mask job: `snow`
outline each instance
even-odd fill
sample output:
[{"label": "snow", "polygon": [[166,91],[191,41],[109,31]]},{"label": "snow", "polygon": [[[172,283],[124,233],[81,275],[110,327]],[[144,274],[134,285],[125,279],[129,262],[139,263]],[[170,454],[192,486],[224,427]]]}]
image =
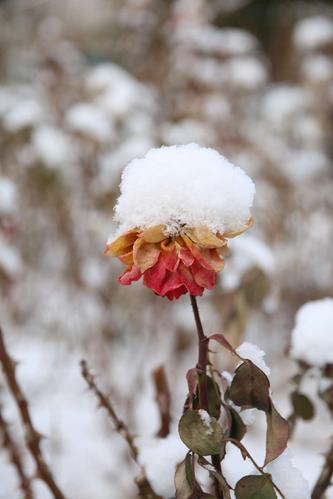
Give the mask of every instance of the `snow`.
[{"label": "snow", "polygon": [[243,342],[235,351],[242,357],[250,360],[260,369],[268,376],[270,375],[270,369],[265,362],[263,358],[265,356],[265,352],[256,345],[249,342]]},{"label": "snow", "polygon": [[272,475],[273,481],[285,496],[285,499],[311,499],[309,485],[299,470],[299,469],[294,466],[288,451],[286,451],[266,467],[266,471]]},{"label": "snow", "polygon": [[150,150],[143,159],[134,159],[124,170],[120,187],[121,191],[115,210],[115,218],[120,224],[119,233],[135,227],[143,228],[161,224],[165,224],[167,233],[174,234],[184,227],[194,227],[205,226],[215,232],[224,232],[242,229],[250,217],[250,209],[252,205],[255,189],[253,182],[241,169],[233,165],[215,150],[200,147],[196,144],[165,147]]},{"label": "snow", "polygon": [[292,332],[291,343],[291,356],[297,360],[301,360],[311,365],[321,367],[328,363],[333,363],[333,298],[326,298],[310,302],[303,305],[298,311],[296,315],[296,323]]},{"label": "snow", "polygon": [[156,493],[166,499],[174,496],[174,478],[176,467],[185,457],[188,450],[177,435],[171,434],[165,438],[145,438],[137,439],[137,444],[139,448],[139,461],[144,467],[148,478],[152,486]]},{"label": "snow", "polygon": [[310,55],[303,60],[301,69],[302,71],[302,75],[309,81],[315,83],[322,83],[329,82],[333,77],[333,63],[331,58],[327,56],[317,54],[315,55]]},{"label": "snow", "polygon": [[66,120],[67,124],[72,131],[82,134],[100,143],[108,142],[112,140],[114,136],[114,130],[112,125],[105,112],[100,109],[95,105],[86,103],[78,103],[70,108],[66,115]]},{"label": "snow", "polygon": [[287,120],[293,116],[303,112],[308,108],[312,101],[312,93],[305,89],[295,86],[283,84],[277,84],[271,86],[267,91],[262,100],[262,112],[265,119],[273,124],[283,126],[285,127]]},{"label": "snow", "polygon": [[215,53],[217,55],[227,56],[236,55],[242,55],[254,50],[257,46],[257,40],[248,32],[233,28],[219,29],[208,25],[196,28],[192,28],[181,31],[177,38],[178,41],[185,43],[195,50],[198,50],[205,54]]},{"label": "snow", "polygon": [[224,69],[225,75],[224,79],[230,84],[235,85],[245,90],[252,91],[266,83],[267,77],[267,72],[265,66],[260,61],[253,57],[242,57],[232,59],[226,63]]},{"label": "snow", "polygon": [[316,16],[303,19],[296,24],[293,36],[294,42],[299,49],[305,50],[314,50],[323,46],[333,43],[333,20],[327,17],[321,16]]},{"label": "snow", "polygon": [[3,125],[6,130],[11,133],[16,133],[23,129],[32,127],[41,122],[44,116],[44,112],[39,102],[31,99],[26,100],[19,98],[12,107],[8,111],[5,115],[3,119]]},{"label": "snow", "polygon": [[32,138],[32,144],[38,158],[47,166],[51,168],[55,168],[67,165],[74,157],[74,153],[73,144],[69,137],[62,130],[49,126],[44,125],[35,129]]},{"label": "snow", "polygon": [[211,424],[211,418],[208,412],[204,410],[200,409],[198,412],[202,422],[207,429],[206,432],[207,434],[211,434],[213,431]]},{"label": "snow", "polygon": [[0,177],[0,214],[7,214],[12,213],[15,209],[17,197],[17,193],[15,184],[9,179],[5,177]]},{"label": "snow", "polygon": [[0,274],[3,270],[8,276],[13,278],[18,276],[21,271],[23,267],[21,257],[19,252],[16,247],[11,246],[0,236]]},{"label": "snow", "polygon": [[242,238],[236,238],[230,241],[229,246],[230,252],[230,256],[227,260],[223,275],[223,288],[229,290],[236,289],[239,285],[244,274],[249,270],[254,267],[261,269],[266,275],[272,275],[275,265],[275,259],[272,251],[264,242],[253,236],[246,233]]}]

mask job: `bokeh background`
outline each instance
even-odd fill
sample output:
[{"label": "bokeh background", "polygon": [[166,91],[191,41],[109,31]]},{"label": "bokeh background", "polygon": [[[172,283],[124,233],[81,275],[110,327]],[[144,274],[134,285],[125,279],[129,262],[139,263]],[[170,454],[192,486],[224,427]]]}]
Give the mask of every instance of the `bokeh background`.
[{"label": "bokeh background", "polygon": [[[331,1],[217,0],[1,0],[0,5],[0,319],[11,354],[19,361],[18,376],[29,399],[35,426],[48,437],[43,444],[47,459],[64,491],[73,499],[118,499],[137,497],[132,478],[137,470],[130,461],[127,449],[95,402],[80,377],[79,360],[87,357],[118,410],[136,433],[148,438],[158,430],[159,419],[151,377],[152,369],[164,364],[171,388],[174,424],[180,414],[186,388],[185,373],[195,363],[195,334],[188,296],[173,303],[157,297],[139,283],[124,289],[116,281],[121,265],[102,255],[107,237],[114,229],[112,219],[122,168],[131,160],[157,145],[195,142],[218,149],[253,178],[257,191],[254,212],[255,225],[251,231],[230,244],[230,256],[215,292],[207,292],[199,302],[207,333],[223,331],[236,347],[245,339],[259,344],[272,368],[272,383],[283,414],[289,415],[288,381],[297,368],[287,353],[296,310],[306,301],[333,294],[333,189],[332,138],[333,120],[333,6]],[[298,425],[292,447],[296,461],[311,485],[316,479],[332,426],[324,407],[319,401],[315,421]],[[16,476],[3,449],[0,453],[0,499],[19,499]],[[1,377],[1,405],[19,443],[23,435],[14,406]],[[219,353],[214,358],[222,370],[230,368],[230,360]],[[37,499],[49,499],[48,491],[36,482],[35,491]],[[249,438],[255,449],[260,436],[260,424]],[[28,469],[33,469],[29,456],[25,456]]]}]

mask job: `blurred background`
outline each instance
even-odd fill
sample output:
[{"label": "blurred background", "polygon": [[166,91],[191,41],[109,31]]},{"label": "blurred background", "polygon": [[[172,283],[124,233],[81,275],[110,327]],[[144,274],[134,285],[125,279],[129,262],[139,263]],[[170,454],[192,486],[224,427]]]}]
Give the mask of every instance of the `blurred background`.
[{"label": "blurred background", "polygon": [[[116,282],[122,265],[102,255],[106,240],[114,229],[112,219],[122,168],[131,160],[157,145],[195,142],[218,149],[253,178],[257,191],[254,212],[255,225],[250,232],[230,243],[230,255],[217,288],[198,301],[207,333],[223,331],[236,347],[245,339],[261,346],[272,369],[272,383],[284,416],[289,412],[287,382],[296,368],[287,355],[295,311],[306,301],[332,295],[333,191],[332,136],[333,120],[333,1],[215,0],[1,0],[0,5],[0,320],[11,354],[19,361],[18,376],[28,397],[35,426],[48,437],[43,444],[48,461],[67,496],[74,499],[118,499],[137,497],[131,478],[137,470],[130,462],[127,449],[95,402],[80,377],[79,360],[87,357],[118,410],[136,433],[148,438],[159,429],[159,417],[151,377],[152,369],[164,364],[172,392],[172,411],[176,425],[186,391],[185,372],[195,363],[196,339],[188,295],[173,303],[155,296],[140,283],[125,289]],[[297,427],[292,451],[310,484],[316,480],[332,423],[321,405],[314,421]],[[0,499],[20,498],[15,474],[3,449],[0,454]],[[19,443],[23,438],[15,408],[1,378],[0,403]],[[215,360],[222,370],[230,368],[230,360],[217,353]],[[35,484],[36,498],[50,498],[43,485]],[[253,443],[260,429],[253,428]],[[27,469],[34,468],[26,455]]]}]

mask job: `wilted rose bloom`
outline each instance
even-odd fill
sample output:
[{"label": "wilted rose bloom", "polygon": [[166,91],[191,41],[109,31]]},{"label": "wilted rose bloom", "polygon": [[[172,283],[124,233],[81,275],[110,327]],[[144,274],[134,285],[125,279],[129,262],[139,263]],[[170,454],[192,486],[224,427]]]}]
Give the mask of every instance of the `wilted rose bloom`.
[{"label": "wilted rose bloom", "polygon": [[117,233],[121,236],[111,238],[108,242],[105,254],[117,257],[126,265],[126,269],[119,279],[121,284],[128,285],[142,277],[144,285],[150,288],[159,296],[167,296],[170,300],[175,299],[188,292],[193,296],[201,295],[205,289],[212,289],[216,283],[217,273],[223,269],[225,257],[227,253],[227,238],[243,233],[252,223],[250,209],[252,205],[255,189],[253,182],[241,169],[235,166],[213,149],[200,147],[196,143],[180,146],[163,147],[150,150],[144,158],[133,160],[124,170],[120,187],[121,192],[115,208],[115,219],[119,224]]},{"label": "wilted rose bloom", "polygon": [[124,285],[129,285],[143,276],[143,283],[157,294],[161,296],[167,296],[170,300],[175,299],[188,292],[194,296],[202,295],[204,289],[212,289],[216,282],[216,274],[223,269],[224,265],[223,257],[227,255],[227,237],[233,237],[244,231],[252,224],[250,220],[244,229],[235,233],[215,234],[206,227],[201,227],[185,230],[177,236],[167,236],[165,232],[165,226],[159,225],[141,231],[136,229],[128,231],[107,246],[105,254],[119,258],[127,267],[123,274],[119,277],[119,282]]}]

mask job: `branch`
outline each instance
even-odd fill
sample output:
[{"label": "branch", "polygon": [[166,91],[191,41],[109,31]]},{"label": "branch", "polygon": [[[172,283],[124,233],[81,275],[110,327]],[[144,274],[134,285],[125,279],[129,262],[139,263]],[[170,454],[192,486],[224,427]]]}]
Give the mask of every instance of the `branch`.
[{"label": "branch", "polygon": [[170,432],[171,415],[170,412],[171,399],[169,387],[164,368],[160,366],[153,371],[152,376],[154,384],[155,390],[155,397],[159,410],[161,423],[160,428],[157,434],[157,437],[164,438],[168,436]]},{"label": "branch", "polygon": [[317,481],[312,492],[311,499],[320,499],[323,497],[326,490],[331,484],[331,481],[333,473],[333,441],[331,446],[326,456],[325,462],[323,468]]},{"label": "branch", "polygon": [[285,497],[281,491],[278,487],[273,481],[271,477],[268,473],[265,472],[264,468],[257,464],[256,462],[244,445],[236,439],[228,437],[224,438],[224,442],[229,442],[236,446],[240,451],[243,457],[243,459],[248,458],[249,458],[252,463],[259,473],[263,475],[268,475],[270,476],[270,480],[273,486],[280,495],[282,499],[285,499]]},{"label": "branch", "polygon": [[131,452],[132,459],[136,462],[138,462],[138,450],[134,442],[134,439],[125,423],[121,420],[119,418],[115,412],[108,397],[100,390],[96,384],[94,375],[90,371],[87,364],[86,360],[81,360],[80,364],[81,368],[81,373],[83,377],[87,383],[89,387],[93,392],[98,400],[99,406],[104,408],[113,422],[115,426],[116,431],[122,435],[125,439],[128,445]]},{"label": "branch", "polygon": [[2,433],[2,443],[3,447],[7,450],[9,457],[11,463],[16,470],[19,480],[20,488],[24,495],[24,499],[34,499],[34,498],[31,486],[31,480],[27,476],[25,472],[23,464],[21,460],[20,452],[16,444],[13,439],[9,429],[9,425],[3,416],[2,412],[2,408],[0,405],[0,433]]},{"label": "branch", "polygon": [[[209,339],[205,336],[201,320],[196,297],[190,294],[191,304],[197,329],[198,341],[198,364],[197,362],[198,377],[199,408],[206,410],[209,414],[208,390],[207,367],[209,363],[208,352],[208,347]],[[212,455],[211,457],[213,466],[219,474],[222,474],[220,456],[218,455]],[[214,477],[214,486],[217,499],[218,498],[223,498],[223,494],[218,480]]]},{"label": "branch", "polygon": [[26,444],[36,465],[37,475],[47,486],[55,499],[65,499],[65,497],[56,483],[43,457],[40,445],[41,438],[41,434],[37,432],[33,425],[27,400],[16,378],[15,368],[16,368],[15,362],[10,357],[6,349],[1,329],[0,327],[0,359],[6,380],[13,397],[15,400],[25,432],[25,438]]},{"label": "branch", "polygon": [[134,442],[134,438],[127,426],[117,415],[108,397],[100,390],[95,381],[95,377],[90,371],[86,360],[81,360],[80,364],[81,368],[81,373],[88,386],[95,395],[98,400],[99,406],[105,409],[107,413],[115,425],[116,431],[122,435],[128,444],[133,459],[139,466],[141,471],[139,476],[135,479],[139,492],[140,497],[147,499],[162,499],[153,490],[150,484],[143,468],[139,463],[138,454],[138,450]]}]

